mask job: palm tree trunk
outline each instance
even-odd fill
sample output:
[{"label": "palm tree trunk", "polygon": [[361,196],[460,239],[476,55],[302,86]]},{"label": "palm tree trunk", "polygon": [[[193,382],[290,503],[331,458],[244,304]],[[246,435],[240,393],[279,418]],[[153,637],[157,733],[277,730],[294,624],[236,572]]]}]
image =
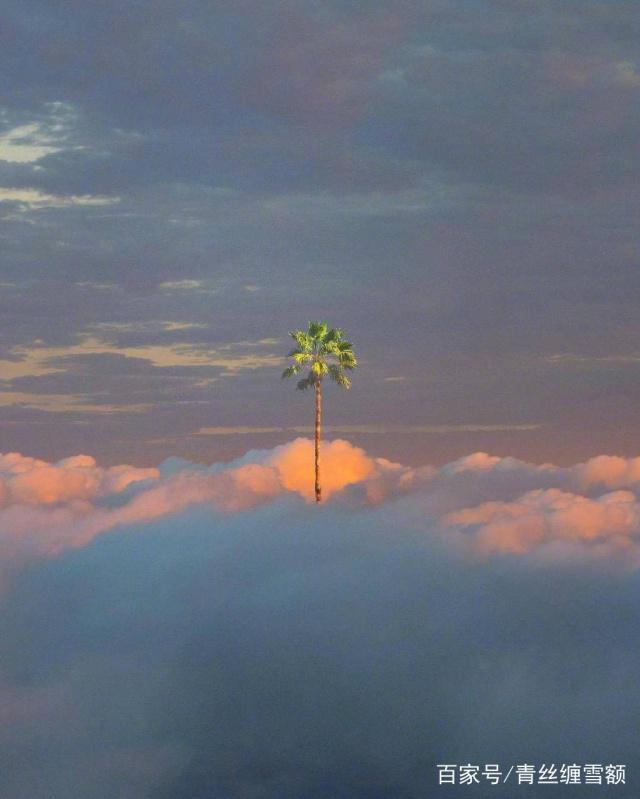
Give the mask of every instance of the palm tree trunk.
[{"label": "palm tree trunk", "polygon": [[320,475],[319,460],[320,438],[321,420],[321,389],[320,382],[318,379],[315,384],[316,411],[315,414],[315,496],[316,502],[321,502],[321,497]]}]

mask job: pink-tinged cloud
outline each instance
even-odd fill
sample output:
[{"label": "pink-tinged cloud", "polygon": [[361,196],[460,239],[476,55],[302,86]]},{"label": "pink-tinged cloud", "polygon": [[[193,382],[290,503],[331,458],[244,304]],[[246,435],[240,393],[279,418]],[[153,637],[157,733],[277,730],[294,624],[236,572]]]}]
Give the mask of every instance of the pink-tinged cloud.
[{"label": "pink-tinged cloud", "polygon": [[74,456],[52,464],[16,453],[0,454],[0,503],[5,504],[36,505],[50,505],[78,500],[92,500],[98,497],[119,493],[132,483],[158,477],[158,469],[142,469],[126,465],[117,466],[105,469],[98,467],[93,457],[82,455]]},{"label": "pink-tinged cloud", "polygon": [[484,555],[501,552],[522,554],[547,548],[569,551],[579,546],[582,554],[605,555],[622,555],[634,567],[640,566],[640,508],[636,496],[630,491],[615,491],[594,499],[554,489],[547,489],[529,492],[513,502],[489,502],[448,514],[443,519],[445,526],[464,532],[474,549]]},{"label": "pink-tinged cloud", "polygon": [[[5,572],[33,557],[55,556],[65,549],[85,546],[98,535],[119,526],[138,524],[179,512],[191,506],[208,504],[224,512],[240,512],[273,500],[286,493],[296,494],[310,502],[313,497],[313,442],[299,438],[289,444],[255,455],[255,462],[231,464],[222,468],[189,468],[161,477],[159,470],[120,466],[101,470],[89,456],[79,456],[51,464],[12,453],[0,458],[0,484],[5,505],[0,510],[0,558]],[[322,455],[325,499],[352,484],[361,483],[399,467],[384,460],[371,458],[362,450],[338,439],[322,445]]]},{"label": "pink-tinged cloud", "polygon": [[[640,566],[640,505],[635,491],[640,491],[640,458],[599,456],[570,468],[525,463],[513,458],[474,453],[442,467],[407,467],[373,456],[341,439],[322,443],[321,472],[325,504],[373,513],[376,507],[389,506],[399,531],[410,522],[419,525],[427,536],[437,535],[453,546],[461,546],[483,558],[495,553],[556,555],[571,552],[624,560],[629,567]],[[84,547],[99,535],[118,528],[142,524],[181,513],[194,506],[208,506],[218,513],[237,514],[275,501],[284,496],[294,496],[313,506],[314,448],[311,440],[301,438],[268,451],[252,451],[238,461],[206,467],[183,463],[147,470],[125,465],[101,469],[91,457],[81,455],[51,464],[14,453],[0,457],[0,581],[32,559],[55,556],[68,549]]]},{"label": "pink-tinged cloud", "polygon": [[640,484],[640,457],[630,458],[625,458],[617,456],[600,455],[591,459],[586,462],[575,467],[576,485],[580,488],[587,488],[600,485],[610,488],[616,488],[629,487]]}]

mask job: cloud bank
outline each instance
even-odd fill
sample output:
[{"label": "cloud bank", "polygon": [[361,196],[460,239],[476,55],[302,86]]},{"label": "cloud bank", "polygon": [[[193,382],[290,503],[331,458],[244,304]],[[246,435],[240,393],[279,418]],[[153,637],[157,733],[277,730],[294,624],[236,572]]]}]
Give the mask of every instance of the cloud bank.
[{"label": "cloud bank", "polygon": [[[640,460],[601,456],[565,469],[476,453],[441,467],[407,467],[373,456],[341,439],[325,443],[322,462],[327,501],[317,508],[312,500],[312,441],[300,439],[270,450],[251,451],[234,462],[207,466],[170,458],[157,468],[101,467],[83,455],[53,464],[16,454],[2,455],[0,527],[3,576],[0,624],[0,753],[6,766],[0,775],[0,791],[6,799],[141,797],[156,799],[263,798],[305,799],[439,796],[435,763],[627,763],[630,784],[612,788],[611,796],[632,796],[636,729],[640,698],[637,682]],[[468,796],[470,789],[447,787],[447,796]],[[509,797],[512,786],[497,786],[492,793]]]},{"label": "cloud bank", "polygon": [[[575,554],[623,558],[627,568],[640,565],[640,515],[637,493],[640,489],[640,458],[599,456],[572,467],[541,466],[478,452],[441,467],[407,467],[370,455],[340,438],[322,444],[322,475],[324,498],[355,510],[388,503],[423,520],[426,535],[437,534],[451,546],[467,548],[477,556],[493,553],[547,553],[573,550]],[[300,438],[271,450],[253,450],[234,462],[205,466],[171,458],[156,468],[138,468],[126,465],[100,468],[91,456],[81,455],[50,463],[14,453],[0,455],[0,536],[6,569],[28,557],[52,555],[88,544],[95,537],[124,525],[146,523],[204,505],[229,514],[290,498],[313,501],[313,446],[311,440]]]}]

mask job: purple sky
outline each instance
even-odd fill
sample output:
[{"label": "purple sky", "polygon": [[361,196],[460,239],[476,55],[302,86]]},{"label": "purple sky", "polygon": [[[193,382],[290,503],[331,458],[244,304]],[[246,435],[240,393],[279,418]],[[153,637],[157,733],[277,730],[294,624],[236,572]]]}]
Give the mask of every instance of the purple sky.
[{"label": "purple sky", "polygon": [[278,380],[288,331],[318,317],[346,329],[362,362],[350,393],[326,392],[327,435],[346,437],[370,451],[408,463],[441,462],[478,449],[567,464],[599,452],[635,454],[640,446],[640,324],[638,320],[638,127],[640,103],[640,23],[636,2],[396,0],[392,3],[270,0],[67,3],[6,0],[0,32],[0,72],[4,79],[0,116],[1,446],[52,460],[83,450],[107,462],[156,463],[171,453],[209,462],[287,440],[312,420],[311,401]]},{"label": "purple sky", "polygon": [[[640,306],[639,233],[640,18],[637,0],[87,0],[4,0],[0,14],[0,453],[0,477],[0,795],[5,799],[414,799],[476,796],[474,789],[435,792],[436,763],[629,764],[628,785],[594,787],[593,797],[639,797],[637,737],[640,574]],[[324,402],[326,438],[346,438],[322,449],[323,504],[311,503],[312,441],[313,402],[280,378],[290,330],[315,319],[344,328],[361,362],[348,393],[328,384]],[[510,782],[494,795],[514,796]]]}]

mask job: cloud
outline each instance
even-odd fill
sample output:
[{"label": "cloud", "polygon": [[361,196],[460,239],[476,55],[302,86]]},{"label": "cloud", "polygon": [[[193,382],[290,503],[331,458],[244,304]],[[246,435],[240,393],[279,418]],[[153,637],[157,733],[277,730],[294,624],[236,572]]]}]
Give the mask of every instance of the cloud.
[{"label": "cloud", "polygon": [[[221,367],[230,372],[242,369],[252,369],[280,364],[282,360],[281,356],[259,353],[222,354],[219,350],[225,350],[224,344],[219,348],[214,348],[205,344],[181,344],[125,346],[117,347],[107,339],[84,334],[79,343],[64,347],[33,346],[29,348],[15,348],[11,353],[13,360],[6,363],[10,377],[39,376],[53,372],[64,371],[65,364],[70,364],[76,357],[98,356],[111,354],[127,358],[142,359],[157,367],[186,366],[208,366]],[[118,333],[117,329],[103,327],[98,330],[103,334]],[[239,344],[226,346],[227,351],[239,346],[244,348],[245,342]]]},{"label": "cloud", "polygon": [[133,323],[94,323],[72,343],[47,347],[42,340],[31,341],[28,347],[8,347],[0,363],[4,378],[0,388],[0,406],[21,405],[55,412],[102,413],[125,412],[136,413],[163,399],[172,403],[201,402],[208,400],[207,389],[221,376],[228,378],[242,373],[281,367],[284,358],[268,349],[278,340],[271,338],[249,341],[209,343],[206,339],[209,327],[203,323],[148,321]]},{"label": "cloud", "polygon": [[[59,545],[24,562],[4,587],[0,620],[1,790],[10,799],[64,799],[79,792],[87,799],[109,796],[296,798],[398,796],[464,796],[466,789],[438,790],[436,763],[550,763],[626,763],[628,779],[614,794],[629,797],[638,760],[634,739],[640,702],[637,680],[639,582],[601,543],[638,534],[634,474],[601,460],[564,468],[475,453],[442,468],[411,469],[376,459],[343,441],[332,442],[322,454],[331,497],[320,507],[307,501],[313,443],[301,439],[271,450],[252,451],[233,463],[204,466],[173,458],[149,472],[128,467],[101,468],[85,455],[50,464],[15,454],[0,459],[6,497],[0,516],[3,563],[10,557],[6,541],[45,538]],[[597,548],[595,558],[576,557],[556,547],[540,558],[540,547],[570,541]],[[599,494],[602,474],[629,487]],[[499,785],[496,796],[513,796],[513,786]],[[474,542],[486,533],[487,547],[480,554]],[[531,796],[547,795],[549,787],[532,787]],[[375,499],[366,493],[375,485],[385,488]],[[506,547],[505,526],[516,535]],[[86,537],[71,541],[84,524]]]},{"label": "cloud", "polygon": [[73,500],[94,500],[101,497],[122,492],[132,483],[158,476],[158,470],[153,468],[143,469],[125,465],[106,468],[98,467],[94,459],[85,455],[70,457],[53,464],[15,453],[0,456],[0,475],[4,505],[49,505],[69,502]]},{"label": "cloud", "polygon": [[[413,425],[409,424],[397,425],[390,424],[346,425],[327,425],[324,429],[328,432],[350,434],[436,434],[479,432],[514,431],[526,431],[539,429],[543,425],[534,423],[525,424],[469,424],[447,425]],[[308,426],[289,428],[295,432],[313,432],[313,428]]]},{"label": "cloud", "polygon": [[[328,433],[351,434],[441,434],[477,432],[516,431],[529,431],[539,429],[543,425],[531,423],[527,424],[486,424],[432,425],[391,425],[385,424],[327,425],[323,426],[323,430]],[[311,433],[315,430],[312,425],[286,427],[258,427],[254,426],[218,427],[204,427],[197,431],[197,435],[215,436],[253,433],[257,434],[278,432]]]},{"label": "cloud", "polygon": [[22,164],[36,163],[51,153],[58,152],[66,147],[75,121],[73,108],[67,104],[59,102],[46,102],[36,121],[16,124],[17,118],[13,119],[8,107],[4,106],[0,111],[0,123],[9,128],[0,134],[0,161]]},{"label": "cloud", "polygon": [[[601,456],[572,467],[540,466],[509,458],[500,458],[479,452],[440,467],[410,467],[372,456],[344,440],[338,439],[321,444],[321,474],[324,500],[355,509],[391,505],[405,508],[430,537],[440,538],[445,545],[481,558],[502,553],[530,554],[543,559],[550,557],[600,559],[631,570],[640,565],[640,509],[635,491],[640,492],[640,460]],[[96,537],[125,525],[148,523],[204,505],[232,514],[280,501],[287,496],[314,502],[314,449],[312,440],[300,438],[269,450],[253,450],[233,462],[208,467],[170,459],[158,468],[141,469],[125,465],[102,468],[90,457],[81,455],[52,464],[12,453],[0,458],[0,540],[4,554],[2,569],[6,577],[32,558],[56,556],[63,551],[85,546]],[[236,433],[242,428],[221,429],[220,435]]]},{"label": "cloud", "polygon": [[169,332],[185,330],[192,330],[205,328],[206,324],[187,321],[147,320],[146,321],[126,322],[111,322],[97,323],[91,326],[91,330],[99,334],[139,333],[150,332]]},{"label": "cloud", "polygon": [[640,483],[640,458],[625,458],[617,456],[601,455],[592,458],[576,467],[574,471],[576,484],[580,487],[603,486],[610,488],[635,487]]},{"label": "cloud", "polygon": [[86,395],[51,392],[44,394],[16,391],[0,391],[0,406],[10,406],[43,411],[56,414],[73,413],[85,415],[90,414],[102,414],[127,413],[136,414],[149,411],[152,405],[148,403],[126,403],[112,404],[104,402],[91,402]]},{"label": "cloud", "polygon": [[[204,503],[228,512],[237,512],[272,501],[285,493],[293,493],[311,502],[313,495],[313,443],[299,439],[289,444],[261,453],[253,453],[228,467],[186,468],[175,472],[169,464],[161,469],[137,469],[126,465],[102,469],[88,456],[78,456],[52,464],[11,453],[0,459],[0,545],[4,556],[0,565],[0,575],[8,575],[29,559],[56,555],[65,550],[84,546],[94,538],[121,525],[147,522]],[[361,450],[339,440],[323,446],[324,491],[326,498],[348,486],[397,467],[381,459],[371,459]]]},{"label": "cloud", "polygon": [[[372,459],[361,449],[353,446],[347,442],[338,439],[326,443],[322,450],[321,470],[323,475],[323,491],[327,498],[349,485],[366,481],[382,471],[395,470],[395,465],[383,459]],[[305,439],[298,439],[290,444],[275,449],[272,455],[267,459],[266,464],[276,469],[284,490],[298,493],[309,501],[314,497],[310,477],[313,473],[314,455],[311,442]]]},{"label": "cloud", "polygon": [[[544,551],[546,545],[562,553],[564,544],[588,543],[592,553],[618,555],[623,563],[632,568],[640,567],[640,551],[637,546],[640,518],[637,497],[631,491],[619,491],[606,494],[595,500],[553,489],[530,491],[513,503],[491,502],[449,514],[443,519],[446,525],[458,528],[471,537],[476,548],[482,553],[499,552],[525,553],[534,550]],[[568,555],[572,549],[568,546]]]},{"label": "cloud", "polygon": [[36,123],[32,123],[13,128],[0,136],[0,160],[16,163],[29,163],[40,160],[44,156],[60,148],[52,145],[50,139],[42,135],[42,127]]},{"label": "cloud", "polygon": [[168,293],[179,292],[194,292],[210,294],[215,292],[215,289],[207,286],[205,282],[201,280],[183,279],[184,280],[172,281],[164,281],[160,283],[159,288],[160,290]]},{"label": "cloud", "polygon": [[64,196],[48,194],[34,188],[12,188],[2,187],[0,191],[0,202],[14,203],[26,210],[45,208],[62,208],[78,206],[106,206],[115,204],[120,201],[120,197],[114,197],[95,195],[68,195]]},{"label": "cloud", "polygon": [[236,426],[215,426],[202,428],[197,433],[197,435],[218,436],[257,434],[283,432],[283,428],[277,427]]}]

